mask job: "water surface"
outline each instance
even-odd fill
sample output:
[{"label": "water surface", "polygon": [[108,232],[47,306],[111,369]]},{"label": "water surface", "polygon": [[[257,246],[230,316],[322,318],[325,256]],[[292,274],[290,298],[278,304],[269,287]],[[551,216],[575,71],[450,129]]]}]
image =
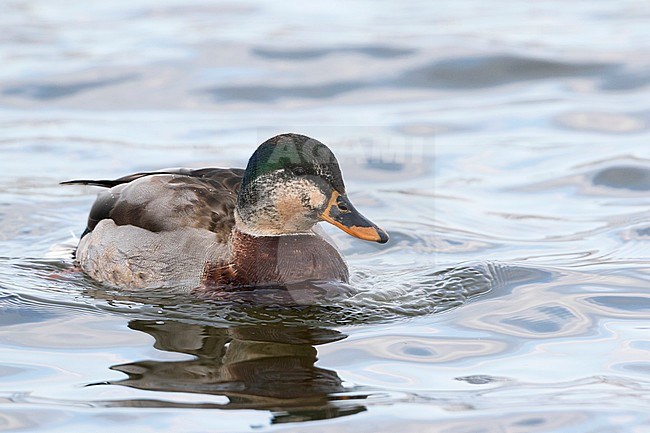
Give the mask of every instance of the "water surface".
[{"label": "water surface", "polygon": [[[650,98],[648,24],[650,9],[645,2],[478,2],[340,3],[319,7],[288,3],[130,0],[85,5],[59,1],[13,1],[0,5],[0,130],[0,311],[0,430],[62,432],[86,429],[94,431],[346,431],[642,432],[650,423],[650,258]],[[328,144],[340,160],[350,197],[358,208],[392,235],[388,245],[366,243],[324,226],[347,259],[353,276],[348,295],[315,300],[294,292],[286,303],[226,301],[155,291],[133,294],[103,287],[72,269],[70,255],[97,190],[57,185],[70,178],[107,178],[166,167],[243,166],[257,145],[274,134],[289,131],[307,134]]]}]

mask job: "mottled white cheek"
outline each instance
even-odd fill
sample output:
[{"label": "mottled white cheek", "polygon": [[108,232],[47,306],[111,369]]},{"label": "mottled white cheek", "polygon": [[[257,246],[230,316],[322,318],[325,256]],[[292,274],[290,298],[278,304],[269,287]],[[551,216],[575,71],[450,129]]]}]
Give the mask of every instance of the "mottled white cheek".
[{"label": "mottled white cheek", "polygon": [[257,188],[265,193],[260,193],[256,200],[254,209],[247,209],[245,213],[238,215],[237,226],[243,232],[255,235],[272,235],[308,232],[318,222],[313,211],[322,207],[329,200],[316,184],[308,177],[299,177],[287,179],[281,181],[277,178],[262,176],[255,181]]},{"label": "mottled white cheek", "polygon": [[309,203],[311,208],[317,208],[323,205],[327,200],[326,196],[322,192],[319,188],[312,184],[310,184],[311,186],[308,197],[309,197]]},{"label": "mottled white cheek", "polygon": [[299,203],[302,208],[302,197],[307,197],[309,206],[312,208],[317,208],[323,205],[328,200],[317,185],[316,185],[308,179],[304,178],[297,178],[289,181],[287,187],[284,191],[277,193],[276,197],[280,200],[284,199],[288,201],[294,201],[297,206]]}]

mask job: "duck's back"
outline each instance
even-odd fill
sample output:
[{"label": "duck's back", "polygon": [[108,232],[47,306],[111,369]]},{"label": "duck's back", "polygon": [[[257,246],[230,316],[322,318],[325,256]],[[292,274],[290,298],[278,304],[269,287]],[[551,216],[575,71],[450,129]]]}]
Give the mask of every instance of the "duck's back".
[{"label": "duck's back", "polygon": [[234,210],[244,169],[205,168],[196,170],[180,169],[138,173],[113,180],[76,180],[63,183],[101,186],[109,189],[99,194],[90,211],[86,229],[82,237],[93,231],[97,224],[104,219],[112,219],[117,226],[133,225],[154,232],[170,231],[188,227],[205,229],[214,232],[223,242],[230,233],[234,224]]},{"label": "duck's back", "polygon": [[87,227],[77,249],[77,261],[86,272],[99,281],[123,287],[158,287],[163,285],[187,288],[195,287],[200,283],[205,265],[228,260],[227,241],[234,225],[234,210],[243,170],[210,168],[197,170],[181,169],[156,172],[139,173],[114,180],[72,181],[65,183],[98,185],[111,188],[99,194],[90,212]]}]

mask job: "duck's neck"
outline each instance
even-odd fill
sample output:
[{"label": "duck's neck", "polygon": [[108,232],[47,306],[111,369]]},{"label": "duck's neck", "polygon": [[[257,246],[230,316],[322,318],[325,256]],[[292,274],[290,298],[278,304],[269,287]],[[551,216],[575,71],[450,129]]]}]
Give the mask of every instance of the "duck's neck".
[{"label": "duck's neck", "polygon": [[231,243],[232,251],[230,271],[233,281],[229,284],[238,285],[284,284],[310,280],[333,281],[347,282],[349,278],[347,266],[338,252],[333,246],[315,233],[273,236],[255,236],[241,231],[236,228],[232,232]]}]

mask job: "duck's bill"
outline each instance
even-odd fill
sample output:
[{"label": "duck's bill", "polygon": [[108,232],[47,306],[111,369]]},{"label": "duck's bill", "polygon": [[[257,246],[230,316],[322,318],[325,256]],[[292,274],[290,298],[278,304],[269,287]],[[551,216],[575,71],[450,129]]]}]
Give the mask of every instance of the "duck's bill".
[{"label": "duck's bill", "polygon": [[346,195],[342,195],[334,191],[331,196],[325,211],[321,214],[321,218],[337,227],[347,233],[360,239],[382,243],[387,242],[389,238],[388,234],[357,211],[349,200]]}]

